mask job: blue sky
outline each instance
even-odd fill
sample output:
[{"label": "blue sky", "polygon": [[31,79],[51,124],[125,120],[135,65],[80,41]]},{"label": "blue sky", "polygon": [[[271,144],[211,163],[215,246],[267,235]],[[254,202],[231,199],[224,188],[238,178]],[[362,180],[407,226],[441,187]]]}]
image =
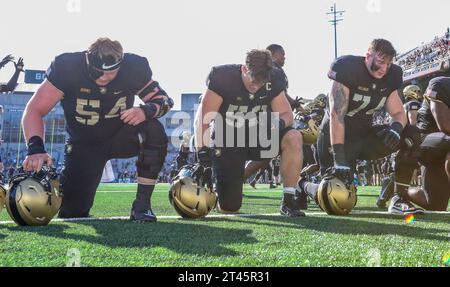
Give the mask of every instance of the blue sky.
[{"label": "blue sky", "polygon": [[[326,14],[334,2],[323,0],[310,1],[280,0],[275,1],[257,0],[146,0],[2,0],[2,34],[0,48],[0,57],[12,53],[17,57],[22,56],[28,69],[46,69],[54,56],[63,52],[85,50],[97,37],[106,36],[121,41],[125,50],[148,57],[155,77],[176,101],[176,107],[180,105],[179,95],[184,92],[205,92],[205,79],[211,67],[218,64],[242,63],[246,52],[253,48],[264,48],[271,43],[278,43],[284,46],[287,58],[285,69],[289,79],[291,95],[312,98],[320,92],[328,92],[330,86],[326,73],[334,55],[333,31]],[[336,0],[338,10],[345,10],[344,19],[338,26],[339,54],[363,55],[372,38],[382,37],[392,41],[398,51],[405,52],[424,41],[431,41],[435,35],[443,35],[450,22],[448,15],[450,1],[444,0],[411,1],[401,0]],[[13,71],[11,66],[0,71],[0,81],[7,81]]]}]

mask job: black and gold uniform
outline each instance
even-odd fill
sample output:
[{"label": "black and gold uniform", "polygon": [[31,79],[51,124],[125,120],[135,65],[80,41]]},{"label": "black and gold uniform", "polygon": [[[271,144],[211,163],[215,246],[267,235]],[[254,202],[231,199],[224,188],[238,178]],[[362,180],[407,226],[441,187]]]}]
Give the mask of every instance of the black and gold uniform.
[{"label": "black and gold uniform", "polygon": [[[101,178],[103,169],[108,160],[114,158],[127,158],[140,155],[137,163],[138,177],[156,179],[162,167],[167,151],[167,138],[163,126],[156,118],[165,114],[173,103],[158,83],[152,79],[152,72],[146,58],[132,54],[124,54],[117,76],[107,86],[98,86],[92,74],[92,68],[88,62],[89,52],[64,53],[56,57],[47,71],[47,80],[64,93],[61,103],[64,112],[67,131],[69,136],[65,149],[65,162],[61,177],[61,181],[64,197],[59,217],[83,217],[88,216],[93,203],[96,190]],[[134,107],[135,94],[145,101],[141,106],[146,114],[147,120],[137,126],[125,124],[120,118],[120,112]],[[103,64],[104,68],[109,68]]]}]

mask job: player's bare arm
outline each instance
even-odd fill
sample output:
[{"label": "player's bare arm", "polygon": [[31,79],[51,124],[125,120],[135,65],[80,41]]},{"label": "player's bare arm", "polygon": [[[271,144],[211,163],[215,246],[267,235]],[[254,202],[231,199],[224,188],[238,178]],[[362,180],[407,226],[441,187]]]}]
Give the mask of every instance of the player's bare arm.
[{"label": "player's bare arm", "polygon": [[[22,122],[25,138],[28,144],[29,140],[38,137],[42,140],[44,139],[44,126],[43,117],[49,113],[52,109],[63,97],[63,92],[58,89],[50,82],[46,80],[43,83],[27,104],[23,115]],[[45,162],[50,166],[52,163],[51,156],[45,152],[43,153],[38,153],[26,156],[26,157],[22,165],[26,171],[39,171]]]},{"label": "player's bare arm", "polygon": [[386,102],[385,106],[386,110],[388,113],[392,118],[394,122],[399,122],[404,127],[405,127],[407,123],[407,119],[403,106],[402,102],[399,96],[397,91],[395,89],[390,95],[387,99]]},{"label": "player's bare arm", "polygon": [[271,108],[273,112],[278,112],[280,117],[284,122],[286,127],[288,126],[292,126],[293,124],[293,115],[292,110],[284,91],[281,91],[279,95],[272,100],[271,104]]},{"label": "player's bare arm", "polygon": [[344,144],[345,140],[345,124],[344,119],[348,109],[349,101],[349,89],[341,83],[334,81],[332,87],[330,95],[330,124],[331,144]]},{"label": "player's bare arm", "polygon": [[209,130],[209,126],[211,122],[214,118],[216,112],[218,112],[223,100],[218,94],[208,88],[203,97],[200,105],[197,111],[195,120],[194,124],[195,132],[195,141],[197,150],[204,146],[209,146],[210,136]]}]

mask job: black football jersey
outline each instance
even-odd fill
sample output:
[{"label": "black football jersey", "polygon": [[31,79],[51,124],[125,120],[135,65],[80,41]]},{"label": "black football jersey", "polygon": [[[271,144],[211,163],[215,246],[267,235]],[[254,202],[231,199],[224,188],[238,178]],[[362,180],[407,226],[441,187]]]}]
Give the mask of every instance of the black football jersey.
[{"label": "black football jersey", "polygon": [[134,96],[152,80],[152,72],[146,58],[126,53],[123,60],[116,78],[106,86],[100,87],[89,77],[85,52],[64,53],[56,57],[47,71],[47,79],[57,88],[64,93],[61,103],[65,115],[67,131],[72,142],[102,142],[112,137],[124,124],[120,118],[120,112],[132,107],[134,102]]},{"label": "black football jersey", "polygon": [[430,101],[436,101],[441,102],[445,104],[450,108],[450,77],[436,77],[430,81],[425,94],[425,98],[421,107],[418,112],[417,127],[424,133],[431,133],[440,131],[433,116],[431,112],[431,108]]},{"label": "black football jersey", "polygon": [[[241,69],[242,65],[223,65],[214,67],[208,77],[207,84],[208,88],[218,94],[223,100],[219,110],[219,116],[221,116],[221,120],[216,119],[214,122],[213,132],[213,138],[215,146],[242,146],[242,137],[237,135],[245,134],[245,147],[249,147],[249,142],[253,142],[255,134],[249,133],[249,128],[255,129],[259,124],[261,113],[266,113],[267,125],[270,126],[270,121],[271,103],[273,99],[286,89],[285,78],[279,69],[272,69],[269,81],[255,93],[251,94],[246,88],[241,76]],[[230,136],[228,142],[226,136],[231,131],[234,135],[234,142]],[[252,141],[249,141],[249,137],[252,137]],[[245,116],[245,122],[242,120]]]},{"label": "black football jersey", "polygon": [[289,87],[288,77],[287,76],[283,68],[275,62],[273,62],[273,66],[276,68],[278,68],[281,72],[285,80],[286,85],[286,89],[290,88]]},{"label": "black football jersey", "polygon": [[[398,66],[393,64],[385,76],[381,79],[377,79],[371,76],[365,64],[365,58],[360,56],[342,56],[334,61],[328,74],[329,78],[346,86],[350,90],[348,110],[345,119],[345,123],[346,129],[356,134],[364,134],[372,124],[373,118],[373,114],[377,111],[383,108],[388,97],[392,92],[399,89],[403,82],[402,75],[403,77],[402,69]],[[323,124],[329,124],[329,112],[326,113]]]}]

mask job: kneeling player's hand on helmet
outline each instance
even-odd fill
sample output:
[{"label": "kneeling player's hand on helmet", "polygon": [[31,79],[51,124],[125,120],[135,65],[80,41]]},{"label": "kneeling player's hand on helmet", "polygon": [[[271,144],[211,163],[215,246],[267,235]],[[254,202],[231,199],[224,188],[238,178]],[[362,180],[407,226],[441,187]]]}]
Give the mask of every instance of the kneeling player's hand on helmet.
[{"label": "kneeling player's hand on helmet", "polygon": [[398,122],[394,122],[388,127],[384,129],[377,133],[378,137],[382,138],[383,142],[384,145],[391,150],[394,151],[398,149],[400,144],[401,137],[400,135],[403,129],[403,126],[399,123]]},{"label": "kneeling player's hand on helmet", "polygon": [[198,163],[199,164],[195,165],[194,170],[192,173],[192,177],[193,179],[197,184],[201,186],[205,186],[205,184],[208,188],[212,188],[213,184],[212,179],[212,171],[211,167],[205,167]]},{"label": "kneeling player's hand on helmet", "polygon": [[198,164],[202,171],[198,173],[202,176],[198,179],[200,180],[202,185],[205,184],[210,188],[212,188],[212,169],[211,152],[210,148],[209,148],[205,146],[198,150],[197,153]]},{"label": "kneeling player's hand on helmet", "polygon": [[332,169],[332,175],[336,176],[338,178],[345,183],[348,188],[353,182],[353,174],[351,173],[351,169],[348,164],[346,159],[345,152],[344,144],[335,144],[332,146],[333,152],[334,162],[334,166]]},{"label": "kneeling player's hand on helmet", "polygon": [[333,175],[335,176],[343,182],[347,187],[348,188],[352,185],[353,181],[353,176],[352,176],[350,167],[346,166],[335,166],[333,169]]},{"label": "kneeling player's hand on helmet", "polygon": [[138,107],[134,107],[127,110],[121,112],[121,120],[125,123],[133,126],[137,126],[138,125],[146,120],[146,116],[144,112],[141,108]]},{"label": "kneeling player's hand on helmet", "polygon": [[47,153],[39,153],[37,154],[27,155],[25,159],[22,164],[24,170],[28,172],[32,172],[32,171],[36,172],[40,171],[43,165],[47,164],[49,167],[53,165],[53,162],[50,155]]},{"label": "kneeling player's hand on helmet", "polygon": [[206,168],[212,166],[211,155],[211,149],[205,146],[204,146],[197,151],[197,155],[198,163],[204,167]]}]

